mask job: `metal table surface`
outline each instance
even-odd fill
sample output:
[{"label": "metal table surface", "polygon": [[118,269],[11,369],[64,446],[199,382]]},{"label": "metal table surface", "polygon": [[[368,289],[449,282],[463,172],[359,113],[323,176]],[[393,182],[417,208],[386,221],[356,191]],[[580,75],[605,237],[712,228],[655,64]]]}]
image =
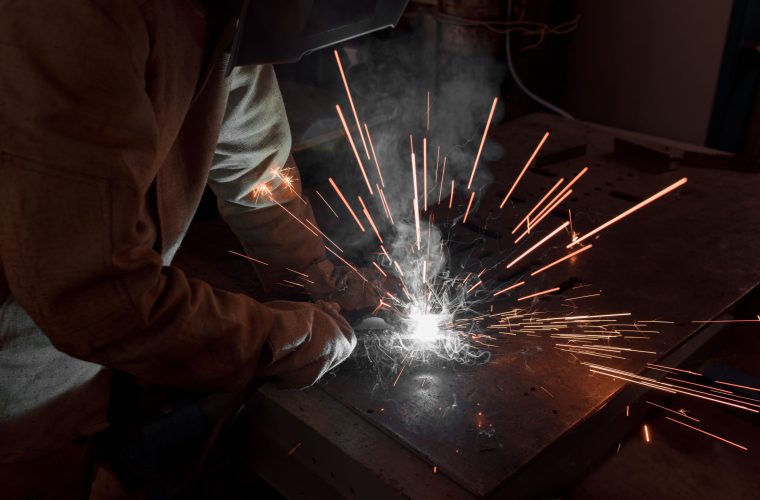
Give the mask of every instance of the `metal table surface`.
[{"label": "metal table surface", "polygon": [[[516,256],[562,222],[571,208],[576,229],[581,235],[680,178],[688,175],[688,185],[602,233],[589,252],[539,275],[519,295],[547,289],[571,280],[604,290],[601,296],[586,300],[576,314],[632,312],[632,318],[670,320],[676,324],[658,326],[659,334],[626,346],[657,354],[632,354],[625,360],[603,361],[556,350],[554,339],[523,336],[503,338],[491,361],[483,366],[461,366],[449,361],[409,367],[394,385],[378,383],[370,368],[358,360],[340,366],[336,377],[322,383],[323,390],[393,436],[477,496],[493,493],[515,473],[603,405],[622,386],[618,380],[592,375],[580,361],[592,361],[638,373],[693,333],[700,326],[691,322],[715,317],[760,281],[760,174],[733,171],[621,161],[613,152],[613,135],[595,128],[545,115],[536,115],[494,128],[490,136],[505,146],[504,159],[489,165],[495,181],[477,197],[481,205],[470,214],[469,221],[494,233],[486,237],[459,224],[454,226],[450,238],[465,244],[476,240],[478,244],[461,252],[464,272],[476,272],[497,257]],[[583,165],[591,170],[574,188],[574,196],[561,205],[535,234],[515,247],[510,229],[560,176],[570,180]],[[564,254],[564,243],[540,252],[513,273],[503,270],[486,283],[492,292],[525,277],[526,271],[551,262]],[[552,135],[537,160],[540,166],[529,169],[515,193],[513,207],[497,207],[534,145],[548,129]],[[540,160],[557,152],[585,144],[584,156],[542,166]],[[459,193],[457,208],[438,207],[435,220],[463,214],[468,199]],[[583,295],[574,291],[541,299],[539,309],[559,311],[566,295]],[[493,300],[495,312],[513,307],[517,294]]]},{"label": "metal table surface", "polygon": [[[475,273],[483,260],[512,257],[560,223],[568,208],[572,210],[575,229],[582,234],[681,177],[688,176],[688,185],[600,234],[593,249],[540,275],[529,284],[535,291],[567,282],[589,284],[603,295],[584,301],[579,314],[631,312],[633,319],[658,319],[674,321],[634,347],[657,353],[652,355],[638,353],[604,364],[636,372],[645,371],[646,363],[661,359],[693,335],[699,325],[691,322],[715,317],[760,282],[760,253],[756,247],[760,233],[760,173],[694,167],[672,161],[657,166],[635,158],[624,161],[614,151],[614,134],[594,126],[538,113],[494,128],[489,137],[504,145],[504,158],[488,165],[495,181],[476,197],[480,205],[470,215],[471,227],[453,224],[451,235],[462,247],[453,259]],[[590,438],[595,430],[586,425],[621,390],[621,382],[592,374],[580,361],[593,360],[557,350],[553,338],[518,336],[502,339],[490,362],[479,367],[440,362],[411,367],[393,385],[380,383],[360,359],[348,361],[318,387],[304,394],[266,392],[270,402],[308,428],[329,428],[323,417],[298,410],[300,402],[341,413],[340,428],[352,422],[380,441],[377,429],[430,467],[437,467],[436,489],[452,491],[451,497],[509,494],[511,480],[532,467],[539,478],[546,464],[538,460],[559,442]],[[517,248],[509,236],[512,227],[560,176],[570,179],[583,165],[591,168],[571,197],[542,224],[543,228]],[[414,474],[391,464],[382,466],[337,437],[338,447],[376,476],[404,495],[417,497],[429,492],[411,479],[422,470],[406,453],[400,463],[413,464]],[[500,212],[497,205],[536,143],[547,129],[552,133],[535,167],[528,170],[509,206]],[[562,256],[564,244],[538,253],[515,272],[494,272],[489,283],[491,291],[507,285],[531,269]],[[536,301],[542,310],[558,310],[567,304],[565,292]],[[466,200],[460,193],[455,210],[437,209],[437,220],[463,213]],[[574,149],[581,155],[561,161],[546,162],[554,153]],[[492,302],[496,311],[514,306],[515,295]],[[681,156],[678,148],[654,146],[668,155]],[[330,235],[330,220],[319,220]],[[395,445],[386,443],[383,460]],[[569,463],[577,457],[564,456]],[[592,425],[606,425],[597,419]]]}]

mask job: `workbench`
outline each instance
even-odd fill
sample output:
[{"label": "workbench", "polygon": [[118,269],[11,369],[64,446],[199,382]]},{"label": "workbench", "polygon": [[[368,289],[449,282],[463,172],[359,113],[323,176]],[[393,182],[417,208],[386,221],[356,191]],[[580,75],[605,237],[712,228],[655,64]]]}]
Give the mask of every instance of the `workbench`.
[{"label": "workbench", "polygon": [[[646,392],[611,378],[592,374],[579,357],[556,349],[553,339],[518,337],[508,339],[486,365],[462,367],[447,362],[411,369],[393,385],[377,385],[370,372],[356,360],[349,360],[315,387],[301,391],[281,391],[272,386],[263,387],[254,406],[242,416],[248,466],[287,497],[334,498],[469,498],[488,497],[531,498],[561,489],[617,444],[646,414],[624,416]],[[462,212],[467,199],[460,194],[448,221],[455,240],[476,242],[461,248],[469,257],[518,251],[508,236],[512,227],[559,176],[570,178],[584,165],[591,170],[572,195],[551,214],[545,228],[553,228],[571,210],[580,235],[683,176],[690,182],[677,192],[602,233],[587,256],[549,270],[540,277],[545,289],[558,283],[585,284],[604,293],[584,306],[587,315],[631,311],[635,319],[668,320],[645,345],[652,354],[636,355],[614,363],[614,367],[658,378],[646,363],[679,366],[715,335],[717,328],[692,322],[718,317],[760,282],[760,195],[760,174],[756,169],[716,152],[539,113],[494,127],[488,136],[503,146],[504,156],[479,168],[489,169],[494,181],[478,192],[478,203],[465,226],[453,214]],[[178,258],[179,266],[222,287],[245,292],[249,284],[244,264],[225,252],[236,244],[217,222],[206,223],[205,231],[217,231],[214,248],[194,252],[193,232]],[[498,211],[499,200],[545,131],[552,134],[510,202],[512,210]],[[526,272],[526,267],[491,278],[507,284]],[[334,223],[317,209],[318,221],[328,235]],[[564,300],[565,295],[543,297],[542,308]],[[545,264],[554,258],[539,256],[525,265]],[[506,296],[498,304],[503,308],[512,298]],[[437,212],[437,220],[446,221],[447,214]]]}]

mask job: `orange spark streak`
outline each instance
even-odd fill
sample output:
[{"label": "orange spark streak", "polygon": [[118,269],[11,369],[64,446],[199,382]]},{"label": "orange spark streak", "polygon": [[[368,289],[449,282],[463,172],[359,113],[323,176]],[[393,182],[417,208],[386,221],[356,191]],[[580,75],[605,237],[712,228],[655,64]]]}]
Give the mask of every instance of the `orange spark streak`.
[{"label": "orange spark streak", "polygon": [[428,90],[427,95],[427,117],[426,130],[429,131],[430,125],[430,93]]},{"label": "orange spark streak", "polygon": [[377,263],[373,261],[372,263],[384,277],[387,277],[387,275],[383,270]]},{"label": "orange spark streak", "polygon": [[451,192],[449,204],[449,209],[451,209],[453,205],[454,187],[454,180],[452,177],[451,184]]},{"label": "orange spark streak", "polygon": [[716,383],[729,386],[743,389],[758,392],[760,392],[760,388],[758,388],[747,386],[731,383],[720,381],[716,381]]},{"label": "orange spark streak", "polygon": [[361,223],[357,216],[349,204],[341,191],[337,185],[332,178],[328,178],[329,182],[340,198],[358,225],[362,232],[365,232],[365,228]]},{"label": "orange spark streak", "polygon": [[551,293],[560,290],[560,287],[555,287],[550,289],[542,291],[529,295],[521,297],[517,299],[518,302],[539,296]]},{"label": "orange spark streak", "polygon": [[647,400],[645,402],[651,405],[667,411],[692,420],[698,422],[700,422],[700,420],[685,414],[681,411],[677,411],[655,403]]},{"label": "orange spark streak", "polygon": [[424,282],[422,283],[426,282],[427,267],[427,260],[423,260],[422,280]]},{"label": "orange spark streak", "polygon": [[317,194],[320,198],[335,216],[337,218],[339,218],[338,214],[335,211],[327,201],[318,190],[315,190]]},{"label": "orange spark streak", "polygon": [[[369,159],[370,155],[364,138],[362,134],[362,130],[351,94],[344,71],[342,65],[339,55],[337,50],[334,50],[335,57],[348,98],[350,105],[354,115],[357,128],[363,143],[367,159]],[[346,128],[347,132],[349,130]]]},{"label": "orange spark streak", "polygon": [[522,254],[507,265],[506,268],[510,268],[520,260],[550,239],[569,225],[569,222],[566,221],[542,239],[527,250]]},{"label": "orange spark streak", "polygon": [[342,253],[343,253],[343,251],[341,247],[331,239],[324,233],[313,223],[310,220],[306,219],[306,221],[311,227],[313,229],[333,245]]},{"label": "orange spark streak", "polygon": [[282,281],[286,283],[300,287],[306,287],[303,284],[295,282],[289,280],[283,279]]},{"label": "orange spark streak", "polygon": [[565,191],[560,195],[557,195],[554,200],[540,211],[539,215],[535,218],[533,222],[529,221],[528,220],[526,232],[530,233],[529,232],[533,229],[545,218],[554,211],[554,209],[567,199],[573,192],[572,189]]},{"label": "orange spark streak", "polygon": [[297,444],[289,451],[288,456],[292,455],[302,444],[302,442],[300,442]]},{"label": "orange spark streak", "polygon": [[524,218],[516,225],[511,234],[515,234],[520,227],[527,221],[528,221],[530,217],[543,203],[552,193],[556,189],[564,182],[564,178],[560,178],[551,189],[547,192]]},{"label": "orange spark streak", "polygon": [[384,195],[384,194],[383,190],[378,187],[378,191],[380,194],[381,200],[386,211],[386,213],[392,225],[394,225],[394,222],[390,208]]},{"label": "orange spark streak", "polygon": [[664,189],[653,195],[617,216],[596,228],[590,232],[568,244],[567,248],[574,246],[594,235],[613,224],[658,199],[664,196],[670,192],[687,183],[688,179],[684,177]]},{"label": "orange spark streak", "polygon": [[466,294],[468,294],[470,293],[479,286],[482,285],[482,281],[479,281],[469,289],[467,290]]},{"label": "orange spark streak", "polygon": [[436,167],[434,183],[435,181],[437,184],[438,178],[439,166],[440,146],[437,147],[436,162]]},{"label": "orange spark streak", "polygon": [[692,323],[756,323],[760,322],[760,319],[754,320],[756,319],[741,319],[739,320],[718,320],[692,321]]},{"label": "orange spark streak", "polygon": [[393,260],[390,256],[386,250],[383,245],[381,245],[381,249],[386,258],[388,259],[389,263],[394,261]]},{"label": "orange spark streak", "polygon": [[336,109],[344,129],[344,131],[357,161],[367,186],[370,194],[374,194],[365,170],[361,159],[355,145],[352,137],[349,130],[341,109],[339,105],[336,105]]},{"label": "orange spark streak", "polygon": [[284,268],[289,271],[299,275],[305,278],[309,278],[309,275],[305,273],[286,267]]},{"label": "orange spark streak", "polygon": [[427,190],[427,139],[423,137],[423,189],[424,195],[423,199],[424,205],[424,211],[427,211],[427,199],[428,195]]},{"label": "orange spark streak", "polygon": [[[411,164],[412,168],[413,180],[414,197],[413,204],[415,223],[416,230],[417,246],[418,250],[421,249],[421,236],[419,216],[418,182],[417,179],[416,164],[416,160],[414,152],[412,150],[411,155]],[[410,134],[410,142],[413,140]]]},{"label": "orange spark streak", "polygon": [[400,276],[404,278],[404,274],[400,266],[397,261],[393,261],[393,263],[399,273]]},{"label": "orange spark streak", "polygon": [[649,427],[645,424],[643,427],[645,437],[645,441],[648,443],[650,443],[650,436],[648,428]]},{"label": "orange spark streak", "polygon": [[333,255],[339,259],[350,268],[360,277],[366,282],[369,282],[355,267],[343,258],[336,253],[329,247],[324,247],[329,251],[330,251]]},{"label": "orange spark streak", "polygon": [[463,223],[466,223],[470,209],[474,199],[475,193],[474,190],[471,194],[466,211],[464,216]]},{"label": "orange spark streak", "polygon": [[531,276],[535,276],[558,264],[575,256],[593,247],[590,243],[589,245],[584,247],[565,256],[560,258],[549,264],[531,273]]},{"label": "orange spark streak", "polygon": [[501,290],[493,294],[494,297],[519,287],[525,284],[525,281],[522,281],[515,284]]},{"label": "orange spark streak", "polygon": [[664,417],[669,420],[689,428],[702,433],[723,442],[736,447],[744,451],[748,451],[748,448],[742,445],[738,444],[716,435],[708,432],[701,429],[680,421],[667,416]]},{"label": "orange spark streak", "polygon": [[512,186],[501,203],[500,204],[499,208],[503,208],[519,182],[537,155],[543,145],[549,136],[549,132],[547,131],[525,164],[522,170],[514,182]]},{"label": "orange spark streak", "polygon": [[580,178],[588,172],[589,168],[584,166],[569,183],[565,185],[565,187],[557,194],[555,199],[565,194],[565,192],[571,188]]},{"label": "orange spark streak", "polygon": [[256,259],[247,255],[243,254],[230,250],[227,251],[230,253],[239,256],[257,263],[261,264],[265,266],[268,266],[269,264],[265,262],[258,259]]},{"label": "orange spark streak", "polygon": [[364,214],[367,218],[369,222],[380,242],[382,244],[384,243],[374,222],[365,204],[360,196],[358,196],[359,201],[362,206]]},{"label": "orange spark streak", "polygon": [[441,201],[442,189],[444,180],[446,163],[447,158],[445,155],[443,162],[442,170],[440,179],[440,183],[438,199],[438,204],[439,206]]},{"label": "orange spark streak", "polygon": [[375,152],[372,139],[368,127],[366,123],[364,124],[371,150],[373,159],[382,185],[385,188],[384,181],[378,161]]},{"label": "orange spark streak", "polygon": [[473,166],[470,178],[466,189],[470,189],[472,184],[478,163],[479,162],[487,135],[493,116],[498,100],[495,96],[492,105],[486,124],[476,157]]}]

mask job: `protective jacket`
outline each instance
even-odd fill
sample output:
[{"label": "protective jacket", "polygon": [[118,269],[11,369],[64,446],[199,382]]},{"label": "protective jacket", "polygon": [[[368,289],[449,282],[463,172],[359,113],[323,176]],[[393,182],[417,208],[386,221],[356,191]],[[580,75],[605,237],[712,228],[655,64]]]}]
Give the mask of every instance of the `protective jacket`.
[{"label": "protective jacket", "polygon": [[[0,462],[26,459],[104,427],[109,366],[128,372],[145,381],[183,388],[238,390],[263,366],[269,375],[311,337],[316,323],[337,320],[315,307],[266,306],[244,295],[219,290],[202,281],[191,279],[170,264],[208,181],[218,197],[222,215],[250,252],[276,270],[286,266],[300,270],[324,258],[323,242],[266,197],[251,197],[253,186],[266,182],[274,198],[304,221],[313,218],[310,206],[294,195],[301,189],[295,169],[295,185],[286,187],[276,173],[293,166],[290,154],[291,136],[275,77],[271,66],[242,67],[225,80],[224,54],[234,31],[234,19],[216,19],[191,0],[1,0],[0,9],[0,231]],[[270,284],[278,276],[262,274],[263,281]]]}]

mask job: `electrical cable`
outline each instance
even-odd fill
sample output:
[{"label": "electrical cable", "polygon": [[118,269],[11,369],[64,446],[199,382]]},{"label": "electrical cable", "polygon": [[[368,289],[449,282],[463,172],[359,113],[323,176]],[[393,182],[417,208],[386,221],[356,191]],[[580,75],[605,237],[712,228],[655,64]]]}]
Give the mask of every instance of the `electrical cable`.
[{"label": "electrical cable", "polygon": [[[510,38],[510,34],[508,30],[505,36],[506,41],[505,45],[508,70],[514,81],[521,90],[530,98],[542,106],[567,119],[574,120],[573,116],[564,110],[545,100],[538,96],[525,86],[515,71],[511,55]],[[512,0],[508,0],[507,5],[507,16],[510,17],[512,10]]]}]

